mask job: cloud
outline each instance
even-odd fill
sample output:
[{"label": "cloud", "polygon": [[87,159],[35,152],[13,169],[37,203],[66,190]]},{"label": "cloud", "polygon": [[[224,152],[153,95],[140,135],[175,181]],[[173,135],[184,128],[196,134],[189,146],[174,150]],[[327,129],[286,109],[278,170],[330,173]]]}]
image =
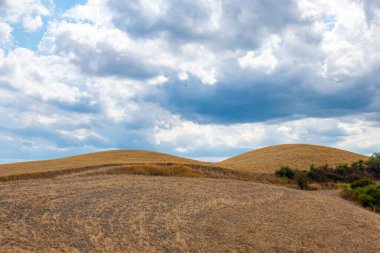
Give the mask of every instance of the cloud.
[{"label": "cloud", "polygon": [[21,22],[23,26],[26,31],[31,32],[37,31],[39,29],[43,26],[43,21],[42,17],[51,16],[53,12],[54,6],[54,2],[51,0],[20,0],[16,1],[8,0],[2,0],[0,3],[0,10],[2,15],[0,17],[0,21],[4,21],[10,24],[16,25]]},{"label": "cloud", "polygon": [[295,1],[287,0],[276,4],[260,1],[231,1],[227,0],[221,1],[199,1],[195,2],[186,0],[180,1],[175,4],[173,2],[164,0],[158,1],[153,4],[151,2],[143,0],[133,2],[127,1],[115,1],[111,0],[108,5],[112,11],[113,22],[119,28],[127,32],[135,37],[145,37],[164,36],[178,44],[191,42],[207,44],[217,42],[219,47],[223,50],[227,49],[248,48],[253,45],[257,45],[264,34],[270,32],[278,32],[288,25],[297,23],[298,19],[298,9]]},{"label": "cloud", "polygon": [[279,36],[274,36],[267,41],[258,52],[252,51],[247,52],[244,56],[239,59],[239,63],[242,68],[249,68],[256,69],[265,73],[269,74],[274,71],[279,62],[273,53],[274,48],[278,47],[280,40]]},{"label": "cloud", "polygon": [[[380,149],[380,145],[375,141],[378,135],[379,127],[373,125],[360,116],[353,118],[348,117],[340,118],[333,118],[327,119],[313,118],[267,123],[256,123],[224,125],[210,124],[199,124],[189,121],[184,121],[178,118],[174,120],[170,126],[156,126],[154,138],[156,145],[163,146],[167,145],[177,149],[180,154],[182,152],[191,155],[198,154],[199,150],[209,156],[224,156],[233,153],[237,154],[266,146],[287,143],[311,143],[331,146],[356,151],[365,154],[370,154],[375,150]],[[363,143],[363,146],[358,147],[358,143]]]},{"label": "cloud", "polygon": [[363,3],[367,21],[370,24],[377,19],[377,21],[379,20],[380,8],[380,4],[378,1],[364,0],[363,1]]},{"label": "cloud", "polygon": [[0,82],[8,88],[17,90],[19,92],[38,99],[42,101],[51,101],[59,103],[68,104],[72,105],[78,103],[84,97],[88,96],[85,92],[81,92],[77,87],[73,87],[69,84],[76,79],[75,71],[67,65],[65,60],[55,56],[37,56],[32,51],[22,48],[16,48],[6,55],[7,56],[0,57],[0,73],[3,73],[0,77]]},{"label": "cloud", "polygon": [[0,45],[5,45],[9,43],[12,39],[12,28],[9,24],[4,22],[0,22]]},{"label": "cloud", "polygon": [[23,21],[23,24],[26,30],[30,32],[36,31],[37,30],[43,26],[43,22],[41,16],[37,16],[33,17],[29,16],[26,16]]},{"label": "cloud", "polygon": [[[0,139],[14,151],[0,155],[0,159],[40,158],[112,148],[137,148],[152,149],[195,157],[225,157],[254,148],[285,142],[305,142],[337,146],[365,153],[380,148],[375,142],[379,128],[380,62],[380,30],[378,5],[373,1],[333,1],[287,0],[278,2],[233,0],[171,1],[138,1],[90,0],[83,4],[76,4],[61,15],[54,12],[54,2],[33,0],[11,1],[0,0],[0,39],[6,49],[0,51]],[[19,29],[44,32],[36,51],[26,50],[14,31]]]}]

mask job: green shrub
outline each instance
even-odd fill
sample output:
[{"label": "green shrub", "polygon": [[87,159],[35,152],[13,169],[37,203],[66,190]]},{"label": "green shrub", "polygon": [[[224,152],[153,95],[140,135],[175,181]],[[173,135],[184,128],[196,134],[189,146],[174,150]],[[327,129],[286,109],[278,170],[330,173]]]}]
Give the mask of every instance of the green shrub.
[{"label": "green shrub", "polygon": [[367,164],[369,171],[373,173],[377,178],[380,178],[380,153],[375,153],[368,159]]},{"label": "green shrub", "polygon": [[357,161],[353,163],[352,163],[351,167],[353,170],[362,171],[366,168],[366,165],[363,160],[359,160]]},{"label": "green shrub", "polygon": [[361,180],[357,180],[352,183],[350,184],[352,185],[350,185],[352,189],[354,189],[360,187],[364,187],[375,183],[372,180],[368,179],[359,179]]},{"label": "green shrub", "polygon": [[331,169],[327,164],[322,166],[316,167],[313,165],[311,166],[309,171],[307,174],[308,178],[313,181],[318,182],[320,183],[333,181],[334,182],[343,181],[344,179],[342,175],[335,169],[335,171],[332,167]]},{"label": "green shrub", "polygon": [[283,166],[279,169],[275,171],[277,172],[275,172],[277,176],[281,177],[285,177],[289,179],[293,179],[294,177],[294,171],[287,166]]},{"label": "green shrub", "polygon": [[[380,212],[380,184],[374,184],[372,181],[368,180],[358,180],[360,181],[355,181],[351,186],[351,188],[345,187],[341,193],[342,197],[351,201],[357,202],[359,203],[364,207],[368,207],[376,211]],[[364,186],[359,186],[362,185]]]},{"label": "green shrub", "polygon": [[307,171],[301,171],[298,170],[294,171],[294,178],[297,184],[300,189],[307,189],[308,187],[308,180]]},{"label": "green shrub", "polygon": [[337,166],[336,167],[336,171],[339,173],[337,174],[344,175],[349,171],[349,167],[348,164],[341,164]]}]

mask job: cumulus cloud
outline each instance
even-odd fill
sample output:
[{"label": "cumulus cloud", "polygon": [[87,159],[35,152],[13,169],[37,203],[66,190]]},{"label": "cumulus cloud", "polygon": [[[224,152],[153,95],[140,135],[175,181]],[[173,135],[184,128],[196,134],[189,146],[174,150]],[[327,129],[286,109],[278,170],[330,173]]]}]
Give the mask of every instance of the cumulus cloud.
[{"label": "cumulus cloud", "polygon": [[[380,146],[376,141],[377,139],[379,128],[359,116],[354,118],[331,118],[327,119],[313,118],[265,123],[257,123],[235,124],[230,125],[200,124],[189,121],[185,121],[175,118],[170,125],[157,126],[155,130],[154,140],[157,145],[168,145],[175,149],[180,153],[188,153],[196,155],[201,150],[210,157],[217,156],[221,157],[232,152],[239,153],[262,147],[267,146],[285,143],[311,143],[332,146],[345,149],[354,150],[367,154],[371,154],[374,150],[378,150]],[[358,143],[364,143],[358,150]]]},{"label": "cumulus cloud", "polygon": [[[76,4],[58,17],[54,12],[54,2],[41,0],[1,1],[2,15],[0,19],[0,35],[2,46],[18,39],[11,33],[16,24],[21,24],[27,32],[41,30],[45,19],[49,21],[37,51],[28,50],[19,46],[0,51],[0,120],[0,139],[6,143],[14,142],[12,149],[17,153],[43,155],[42,146],[47,146],[46,156],[110,148],[138,148],[153,149],[191,156],[226,156],[250,149],[285,142],[307,142],[341,147],[367,153],[380,147],[374,141],[380,127],[379,109],[380,81],[380,38],[379,5],[374,1],[359,1],[349,0],[335,1],[287,0],[278,2],[233,0],[167,1],[90,0],[83,4]],[[0,159],[19,159],[9,153]],[[356,141],[363,144],[355,146]]]},{"label": "cumulus cloud", "polygon": [[263,1],[232,1],[228,0],[218,1],[213,1],[205,0],[196,2],[185,0],[175,3],[165,0],[158,1],[153,4],[149,1],[142,0],[133,2],[129,1],[116,1],[110,0],[109,5],[113,14],[113,20],[116,26],[137,37],[164,36],[174,40],[179,43],[195,42],[204,43],[217,43],[216,47],[221,47],[222,50],[240,48],[250,48],[258,44],[264,33],[278,32],[288,25],[299,22],[297,5],[295,1],[288,0],[277,3],[270,3]]},{"label": "cumulus cloud", "polygon": [[82,92],[76,87],[72,87],[69,83],[75,79],[76,77],[73,69],[66,65],[66,61],[54,56],[37,56],[30,50],[22,48],[16,48],[8,54],[6,56],[0,57],[0,74],[1,72],[0,81],[3,87],[16,90],[30,96],[35,97],[43,101],[54,101],[58,103],[62,103],[71,105],[80,102],[81,98],[87,96],[86,92]]},{"label": "cumulus cloud", "polygon": [[0,3],[0,9],[3,15],[1,15],[0,20],[2,20],[12,24],[23,23],[24,29],[31,32],[37,30],[42,27],[43,23],[42,16],[51,16],[54,8],[54,4],[52,0],[20,0],[16,1],[10,0],[2,0]]},{"label": "cumulus cloud", "polygon": [[12,34],[12,28],[9,24],[4,22],[0,22],[0,45],[5,45],[9,43],[11,41],[12,37],[11,32]]},{"label": "cumulus cloud", "polygon": [[23,24],[26,30],[30,32],[36,31],[37,30],[42,27],[43,23],[41,16],[37,16],[33,17],[29,16],[26,16],[23,21]]}]

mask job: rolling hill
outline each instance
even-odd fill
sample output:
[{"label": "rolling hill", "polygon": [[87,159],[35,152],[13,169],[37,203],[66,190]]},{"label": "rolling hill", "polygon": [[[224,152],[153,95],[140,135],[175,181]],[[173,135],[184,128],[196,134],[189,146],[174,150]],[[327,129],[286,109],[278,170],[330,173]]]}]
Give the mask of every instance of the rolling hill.
[{"label": "rolling hill", "polygon": [[[347,163],[368,157],[338,149],[311,145],[280,145],[256,150],[231,158],[219,163],[207,163],[162,153],[140,150],[118,150],[101,152],[50,160],[0,165],[0,246],[0,252],[295,252],[380,252],[380,223],[379,214],[374,213],[339,197],[339,190],[301,191],[273,185],[254,182],[249,176],[275,177],[272,172],[283,163],[298,168],[308,167],[310,163],[321,164]],[[55,175],[47,180],[44,176],[28,177],[34,175]],[[266,175],[243,172],[271,172]],[[11,180],[1,180],[1,179],[14,176]]]},{"label": "rolling hill", "polygon": [[234,180],[193,178],[158,177],[127,175],[101,175],[103,176],[70,177],[7,182],[0,184],[0,252],[206,252],[285,252],[289,253],[310,252],[357,252],[376,253],[380,252],[380,216],[340,198],[337,191],[302,191],[269,185]]},{"label": "rolling hill", "polygon": [[323,165],[328,164],[334,166],[345,163],[350,164],[356,161],[369,159],[366,156],[359,154],[335,148],[306,144],[282,144],[284,145],[279,145],[267,147],[251,151],[228,159],[218,163],[219,166],[245,171],[253,172],[268,173],[268,172],[272,173],[281,166],[289,166],[296,169],[309,169],[311,164],[318,165]]},{"label": "rolling hill", "polygon": [[334,148],[313,145],[301,144],[286,144],[268,147],[251,151],[228,159],[218,163],[214,163],[204,162],[163,153],[143,150],[113,150],[86,154],[56,159],[17,163],[0,165],[0,179],[5,178],[24,178],[33,177],[39,175],[53,175],[69,172],[75,172],[123,165],[150,164],[161,165],[166,163],[183,165],[200,166],[210,167],[212,169],[227,169],[252,173],[272,173],[282,165],[287,165],[296,169],[308,169],[311,164],[320,165],[328,164],[332,165],[336,165],[344,163],[351,163],[358,160],[367,160],[366,156]]},{"label": "rolling hill", "polygon": [[55,172],[80,169],[85,169],[91,167],[103,167],[115,165],[130,164],[151,164],[164,163],[187,164],[208,164],[194,160],[171,155],[157,152],[141,150],[112,150],[110,151],[98,152],[56,159],[37,161],[16,163],[10,164],[0,165],[0,177],[5,176],[27,174],[36,174],[46,172],[54,173]]}]

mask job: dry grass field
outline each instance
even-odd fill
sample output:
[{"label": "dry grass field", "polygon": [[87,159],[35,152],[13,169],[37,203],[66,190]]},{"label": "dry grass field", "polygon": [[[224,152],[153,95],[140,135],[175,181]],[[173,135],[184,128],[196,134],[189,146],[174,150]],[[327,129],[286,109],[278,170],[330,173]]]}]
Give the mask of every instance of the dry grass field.
[{"label": "dry grass field", "polygon": [[380,215],[353,204],[339,197],[339,191],[301,191],[273,185],[273,184],[289,186],[286,180],[275,177],[272,172],[279,166],[287,164],[294,167],[312,163],[343,163],[367,158],[360,155],[336,149],[307,145],[282,145],[255,151],[235,157],[220,163],[206,163],[156,152],[142,151],[108,151],[52,160],[0,165],[0,252],[294,252],[380,252]]},{"label": "dry grass field", "polygon": [[295,169],[309,169],[311,164],[318,165],[323,165],[328,164],[334,166],[341,164],[350,164],[353,162],[360,160],[366,160],[369,158],[363,155],[339,149],[322,146],[303,144],[287,144],[283,145],[279,145],[262,148],[239,155],[218,163],[219,166],[245,171],[267,173],[273,173],[282,166],[289,166]]},{"label": "dry grass field", "polygon": [[339,198],[336,191],[307,192],[274,186],[236,180],[119,175],[75,175],[44,179],[6,182],[0,183],[0,252],[282,252],[380,252],[380,216]]},{"label": "dry grass field", "polygon": [[164,163],[187,164],[209,164],[202,162],[180,157],[162,153],[142,150],[112,150],[87,154],[56,159],[37,161],[0,165],[0,179],[12,179],[40,177],[78,171],[83,170],[93,169],[97,167],[104,167],[128,164],[147,164]]},{"label": "dry grass field", "polygon": [[127,165],[158,165],[163,166],[167,164],[187,165],[193,167],[199,166],[203,168],[209,167],[212,169],[228,169],[250,173],[267,173],[271,174],[282,165],[288,165],[296,169],[308,169],[311,164],[320,165],[328,164],[335,165],[345,163],[349,164],[360,159],[365,160],[369,157],[358,154],[333,148],[311,145],[291,144],[263,148],[239,155],[218,163],[209,163],[162,153],[142,150],[116,150],[99,152],[56,159],[8,164],[0,165],[0,181],[7,181],[15,179],[20,179],[50,177],[58,175],[103,168]]}]

